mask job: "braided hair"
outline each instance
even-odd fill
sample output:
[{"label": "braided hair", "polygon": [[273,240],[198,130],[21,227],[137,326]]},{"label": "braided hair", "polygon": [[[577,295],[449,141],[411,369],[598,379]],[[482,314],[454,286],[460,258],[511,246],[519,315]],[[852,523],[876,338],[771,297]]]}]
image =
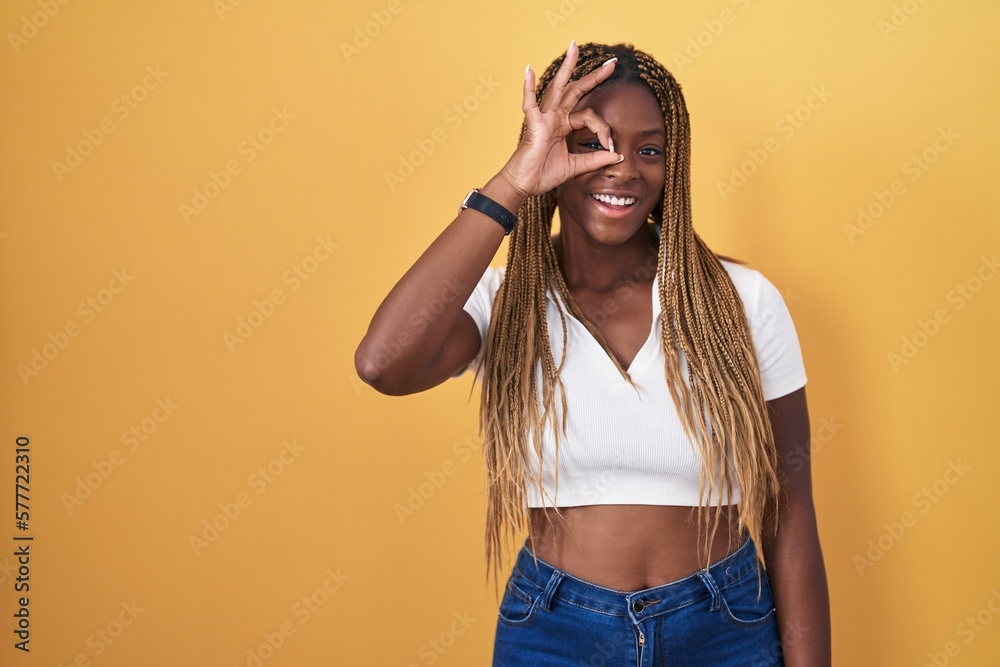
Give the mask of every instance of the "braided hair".
[{"label": "braided hair", "polygon": [[[756,546],[757,560],[764,566],[762,538],[770,500],[780,492],[774,438],[765,403],[756,354],[744,306],[721,260],[703,241],[692,227],[690,180],[690,125],[680,85],[655,58],[627,43],[612,45],[590,43],[579,46],[579,58],[570,80],[578,80],[612,57],[619,58],[611,76],[599,85],[621,82],[644,84],[653,92],[665,119],[666,143],[664,196],[651,213],[648,222],[661,225],[657,269],[661,310],[661,345],[665,359],[664,372],[674,404],[688,437],[699,447],[702,461],[699,484],[698,530],[707,511],[715,518],[704,542],[705,568],[723,510],[731,517],[733,505],[711,507],[705,502],[715,494],[717,471],[724,471],[722,484],[731,499],[733,492],[732,466],[741,496],[737,514],[740,535],[745,528]],[[506,272],[495,299],[479,369],[483,372],[480,415],[487,478],[486,553],[487,578],[491,567],[497,584],[504,569],[500,558],[507,539],[528,527],[524,489],[529,442],[542,470],[542,428],[549,423],[556,443],[556,489],[558,485],[559,428],[554,425],[553,407],[556,396],[560,398],[563,435],[566,427],[566,397],[559,375],[565,353],[557,366],[549,341],[546,302],[547,289],[557,292],[571,313],[587,327],[605,349],[610,349],[600,332],[580,312],[559,269],[550,231],[556,204],[554,191],[526,198],[519,210],[520,223],[510,235]],[[565,53],[550,64],[536,86],[538,103],[565,58]],[[566,313],[557,301],[565,350],[567,335]],[[625,380],[634,385],[615,355],[608,353]],[[687,378],[683,378],[681,352],[688,365]],[[777,527],[777,508],[774,504],[772,531]],[[538,490],[544,494],[541,474],[537,475]]]}]

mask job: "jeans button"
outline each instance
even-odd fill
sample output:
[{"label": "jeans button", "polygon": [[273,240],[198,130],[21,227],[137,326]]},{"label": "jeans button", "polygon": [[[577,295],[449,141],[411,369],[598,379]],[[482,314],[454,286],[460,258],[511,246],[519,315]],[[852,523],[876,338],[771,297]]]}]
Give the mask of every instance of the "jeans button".
[{"label": "jeans button", "polygon": [[635,599],[632,604],[632,609],[634,613],[640,613],[644,609],[645,605],[643,599]]}]

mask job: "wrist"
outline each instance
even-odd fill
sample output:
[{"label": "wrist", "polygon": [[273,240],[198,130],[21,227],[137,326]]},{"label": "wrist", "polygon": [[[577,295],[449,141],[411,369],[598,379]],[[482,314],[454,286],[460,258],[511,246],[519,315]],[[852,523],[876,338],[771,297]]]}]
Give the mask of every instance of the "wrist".
[{"label": "wrist", "polygon": [[475,210],[493,219],[503,227],[505,235],[509,235],[513,231],[517,221],[517,215],[483,193],[481,188],[473,188],[466,196],[459,208],[460,212],[467,209]]},{"label": "wrist", "polygon": [[516,186],[505,172],[501,171],[480,188],[480,193],[488,197],[516,215],[528,194]]}]

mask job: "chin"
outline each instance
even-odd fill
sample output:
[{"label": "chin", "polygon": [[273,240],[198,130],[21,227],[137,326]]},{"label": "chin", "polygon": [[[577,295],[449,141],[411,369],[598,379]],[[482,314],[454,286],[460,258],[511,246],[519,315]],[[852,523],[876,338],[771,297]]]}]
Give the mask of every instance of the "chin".
[{"label": "chin", "polygon": [[646,222],[644,221],[638,224],[632,223],[626,223],[622,221],[610,221],[608,222],[593,222],[586,227],[586,231],[591,238],[605,245],[619,245],[624,243],[631,239],[640,231],[645,228]]}]

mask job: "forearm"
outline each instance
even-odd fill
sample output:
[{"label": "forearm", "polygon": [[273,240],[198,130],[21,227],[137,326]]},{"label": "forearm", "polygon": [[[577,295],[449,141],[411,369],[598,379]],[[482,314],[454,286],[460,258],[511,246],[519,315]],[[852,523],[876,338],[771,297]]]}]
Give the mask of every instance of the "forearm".
[{"label": "forearm", "polygon": [[831,636],[829,596],[824,564],[818,533],[814,507],[811,503],[783,507],[779,517],[780,524],[776,534],[763,543],[769,578],[776,608],[785,667],[823,667],[831,665]]},{"label": "forearm", "polygon": [[[398,385],[432,362],[443,346],[462,308],[495,255],[504,237],[504,227],[478,211],[466,208],[449,224],[398,281],[375,312],[367,332],[356,351],[355,362],[359,373],[369,384],[387,386]],[[480,189],[484,194],[516,214],[523,199],[499,174]]]}]

